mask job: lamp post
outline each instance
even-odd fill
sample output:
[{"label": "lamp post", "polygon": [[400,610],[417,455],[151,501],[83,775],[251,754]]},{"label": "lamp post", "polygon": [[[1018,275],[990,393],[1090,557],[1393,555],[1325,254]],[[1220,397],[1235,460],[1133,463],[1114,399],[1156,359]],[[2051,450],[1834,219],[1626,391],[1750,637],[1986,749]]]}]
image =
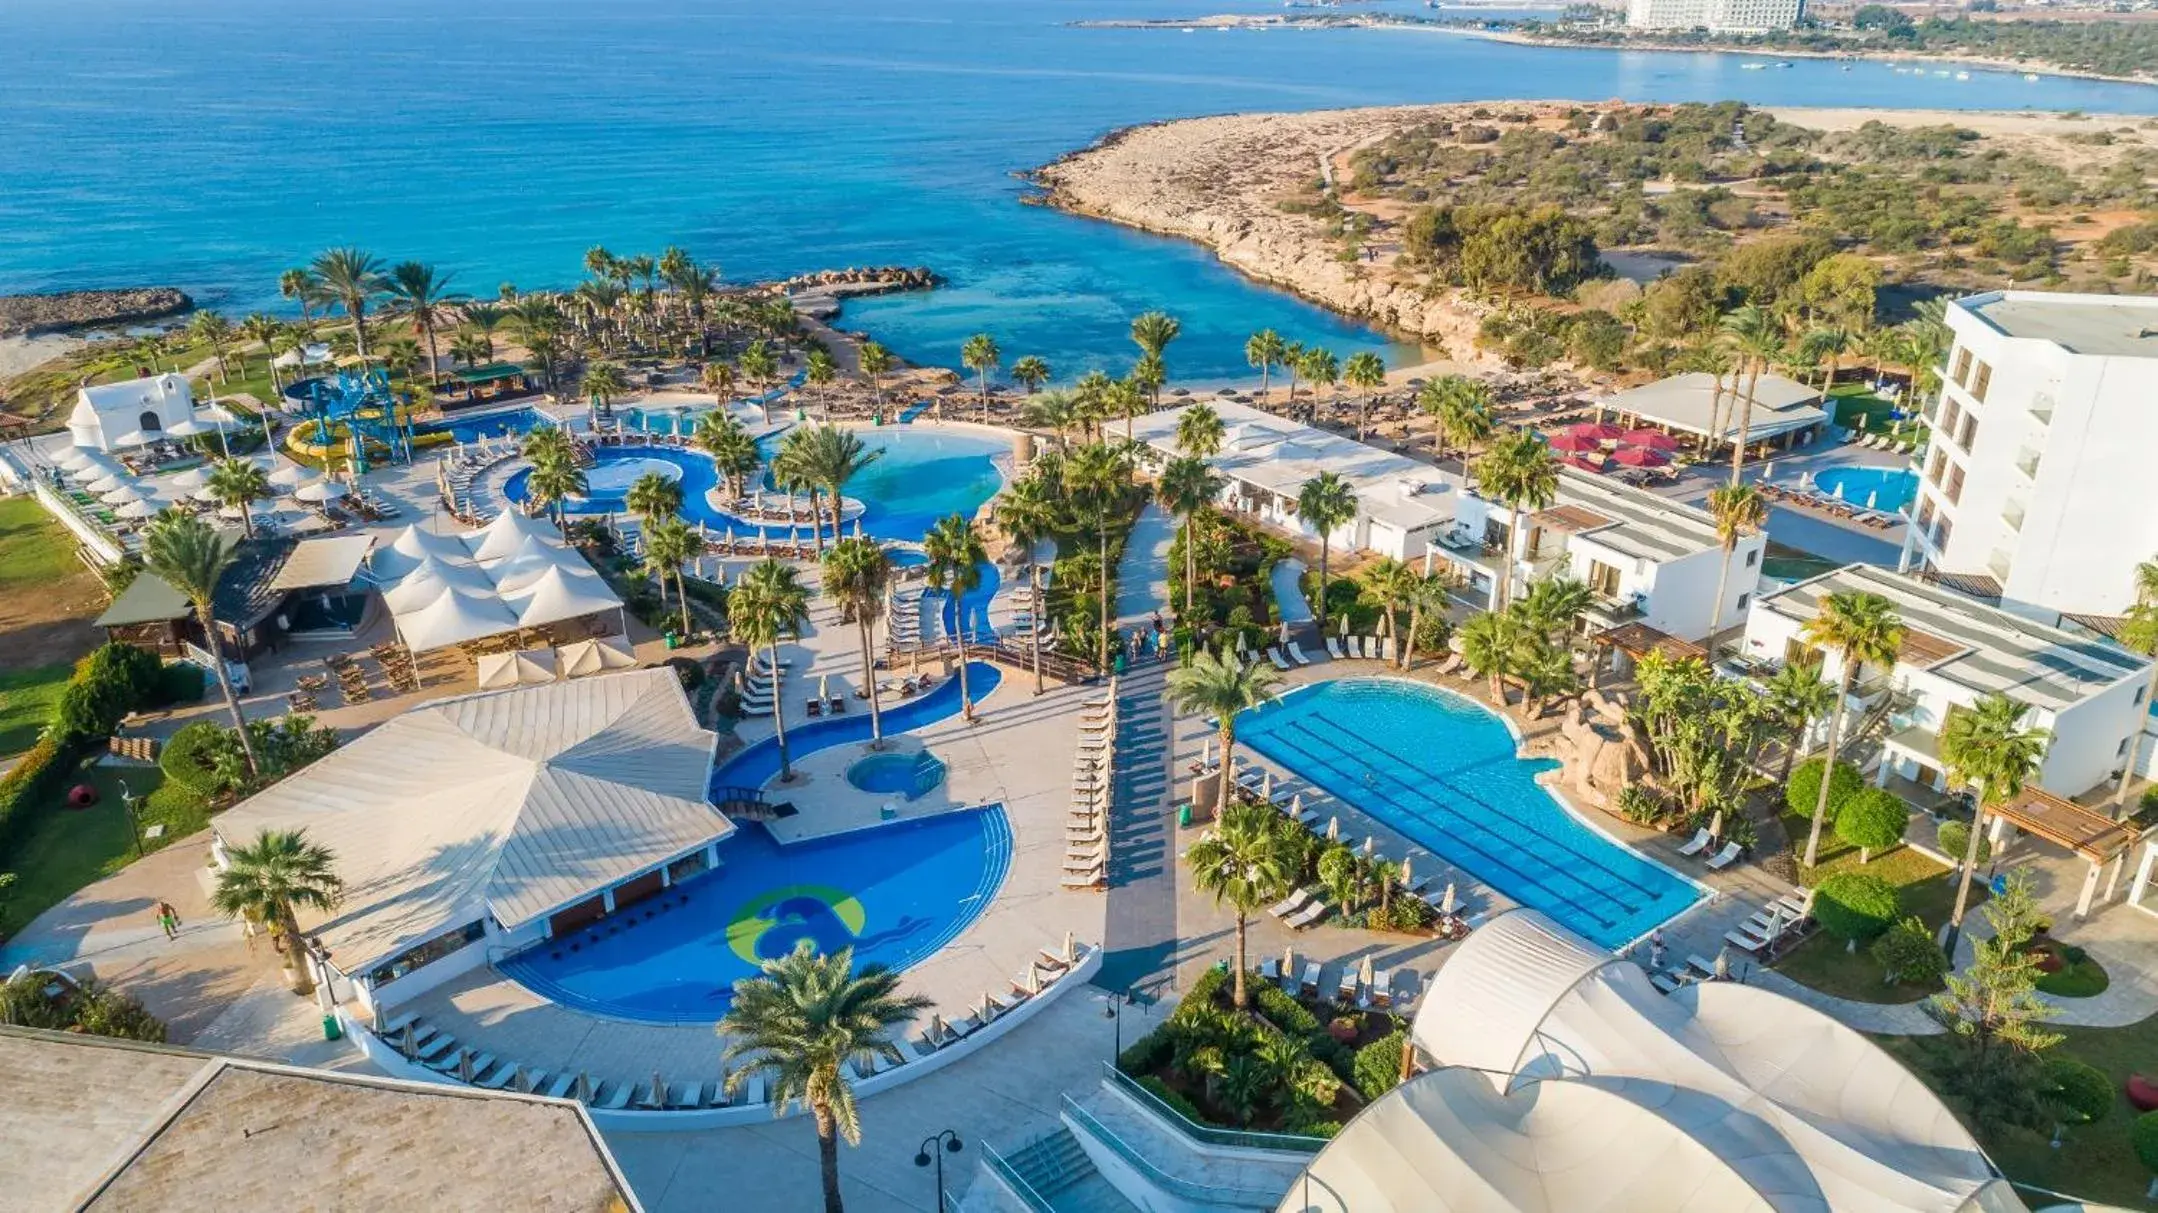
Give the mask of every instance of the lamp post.
[{"label": "lamp post", "polygon": [[143,857],[142,839],[138,804],[124,778],[116,781],[120,791],[122,805],[130,824],[135,857],[139,859]]},{"label": "lamp post", "polygon": [[1121,1007],[1133,1001],[1128,991],[1111,991],[1106,996],[1104,1002],[1104,1017],[1114,1019],[1114,1051],[1112,1057],[1112,1065],[1121,1057]]},{"label": "lamp post", "polygon": [[945,1213],[945,1187],[943,1173],[943,1154],[948,1153],[959,1153],[963,1148],[963,1143],[958,1133],[950,1129],[945,1129],[924,1139],[914,1159],[916,1167],[935,1166],[936,1206],[937,1213]]}]

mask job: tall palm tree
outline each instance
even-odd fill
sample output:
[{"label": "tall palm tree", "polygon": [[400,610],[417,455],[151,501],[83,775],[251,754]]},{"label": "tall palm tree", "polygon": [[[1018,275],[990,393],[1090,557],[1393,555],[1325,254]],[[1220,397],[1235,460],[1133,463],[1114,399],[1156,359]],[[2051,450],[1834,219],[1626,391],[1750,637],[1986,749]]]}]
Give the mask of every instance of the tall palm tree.
[{"label": "tall palm tree", "polygon": [[714,360],[707,363],[700,372],[700,379],[703,387],[714,394],[717,403],[723,404],[733,395],[736,373],[732,365],[722,360]]},{"label": "tall palm tree", "polygon": [[1389,636],[1399,636],[1398,611],[1409,603],[1416,589],[1417,573],[1411,566],[1391,556],[1383,556],[1362,571],[1362,577],[1372,593],[1379,600]]},{"label": "tall palm tree", "polygon": [[1820,391],[1825,395],[1833,384],[1842,358],[1858,344],[1855,335],[1848,329],[1836,324],[1822,324],[1811,329],[1800,339],[1798,350],[1801,359],[1809,365],[1821,368]]},{"label": "tall palm tree", "polygon": [[669,514],[647,525],[644,536],[644,570],[660,582],[663,603],[666,581],[671,577],[675,584],[681,615],[682,635],[687,636],[694,630],[682,567],[704,551],[703,537],[679,517]]},{"label": "tall palm tree", "polygon": [[624,503],[627,509],[638,516],[648,526],[677,514],[682,508],[684,498],[679,482],[657,471],[643,473],[633,482],[625,494]]},{"label": "tall palm tree", "polygon": [[853,431],[826,425],[813,428],[806,454],[809,470],[822,486],[830,502],[834,537],[840,533],[844,490],[849,481],[883,457],[884,448],[871,448]]},{"label": "tall palm tree", "polygon": [[1707,638],[1712,641],[1718,629],[1733,555],[1741,538],[1757,533],[1765,523],[1767,516],[1766,502],[1756,485],[1740,483],[1720,486],[1708,493],[1707,504],[1721,547],[1718,581],[1708,623]]},{"label": "tall palm tree", "polygon": [[972,522],[963,515],[954,513],[938,521],[924,538],[923,549],[927,559],[927,585],[947,594],[952,611],[953,634],[957,645],[963,719],[974,720],[974,708],[968,689],[967,624],[964,597],[979,587],[982,578],[981,566],[987,561],[986,547]]},{"label": "tall palm tree", "polygon": [[1317,622],[1322,630],[1328,622],[1331,538],[1335,530],[1352,521],[1357,516],[1358,504],[1354,490],[1347,481],[1329,469],[1302,484],[1295,502],[1296,513],[1303,523],[1316,531],[1320,546],[1320,569]]},{"label": "tall palm tree", "polygon": [[1490,389],[1480,381],[1463,375],[1447,375],[1428,380],[1418,394],[1418,406],[1433,419],[1434,462],[1443,461],[1450,440],[1468,444],[1487,439],[1493,431],[1495,424]]},{"label": "tall palm tree", "polygon": [[1373,394],[1384,385],[1386,372],[1384,362],[1377,354],[1367,351],[1352,355],[1343,365],[1341,372],[1342,380],[1359,391],[1357,436],[1360,441],[1366,436],[1369,407]]},{"label": "tall palm tree", "polygon": [[1114,624],[1109,598],[1111,575],[1107,545],[1125,500],[1129,460],[1123,449],[1105,442],[1092,442],[1075,449],[1065,463],[1063,480],[1066,498],[1097,537],[1099,561],[1099,622],[1097,642],[1097,667],[1103,670],[1110,668],[1109,636]]},{"label": "tall palm tree", "polygon": [[1226,901],[1234,910],[1235,936],[1232,985],[1233,1004],[1240,1011],[1248,1005],[1246,975],[1248,970],[1247,927],[1250,916],[1270,902],[1280,899],[1293,885],[1297,874],[1294,848],[1282,829],[1283,818],[1271,807],[1253,804],[1225,805],[1216,827],[1189,848],[1187,857],[1197,889],[1212,894],[1217,906]]},{"label": "tall palm tree", "polygon": [[207,345],[211,348],[221,382],[228,374],[226,353],[235,336],[235,328],[229,319],[215,309],[199,309],[191,317],[186,331],[193,340]]},{"label": "tall palm tree", "polygon": [[589,491],[589,480],[584,470],[568,460],[551,460],[546,462],[536,462],[526,479],[525,485],[528,498],[548,510],[559,528],[566,531],[566,503],[569,498],[581,496]]},{"label": "tall palm tree", "polygon": [[[2127,614],[2117,638],[2123,646],[2148,658],[2158,657],[2158,561],[2145,561],[2138,565],[2135,576],[2136,601]],[[2146,718],[2139,711],[2134,731],[2130,735],[2126,761],[2112,795],[2113,814],[2118,817],[2125,802],[2127,789],[2139,759]],[[2158,694],[2158,663],[2154,661],[2144,697],[2146,708]]]},{"label": "tall palm tree", "polygon": [[1849,699],[1863,665],[1890,666],[1896,659],[1906,630],[1891,601],[1879,595],[1861,591],[1842,591],[1828,595],[1816,615],[1801,628],[1801,639],[1823,651],[1835,651],[1840,663],[1840,677],[1829,720],[1829,728],[1824,751],[1824,774],[1804,857],[1804,867],[1811,868],[1815,863],[1833,781],[1829,776],[1837,760],[1841,727]]},{"label": "tall palm tree", "polygon": [[793,776],[784,720],[782,698],[778,692],[779,668],[777,645],[783,636],[797,636],[808,615],[809,594],[794,568],[769,557],[744,571],[727,603],[728,623],[734,635],[753,651],[764,649],[773,677],[772,716],[781,764],[781,782],[791,782]]},{"label": "tall palm tree", "polygon": [[[1131,338],[1141,351],[1143,360],[1151,360],[1159,374],[1157,380],[1166,380],[1165,350],[1181,333],[1181,323],[1174,317],[1162,311],[1149,311],[1134,318],[1130,327]],[[1153,386],[1155,393],[1154,401],[1158,406],[1158,392],[1162,382],[1156,381]]]},{"label": "tall palm tree", "polygon": [[1129,447],[1135,444],[1134,419],[1147,411],[1147,399],[1145,387],[1135,379],[1127,379],[1113,382],[1105,399],[1111,414],[1123,420],[1125,424],[1124,442]]},{"label": "tall palm tree", "polygon": [[1114,397],[1118,386],[1105,372],[1095,368],[1081,377],[1073,389],[1075,417],[1081,425],[1083,441],[1091,441],[1099,436],[1101,422],[1115,413]]},{"label": "tall palm tree", "polygon": [[254,536],[251,504],[271,496],[272,488],[263,469],[252,461],[239,458],[226,458],[214,464],[207,478],[207,486],[221,505],[240,509],[245,535],[250,538]]},{"label": "tall palm tree", "polygon": [[1259,371],[1263,380],[1259,396],[1264,401],[1270,388],[1271,369],[1286,362],[1287,346],[1280,334],[1271,329],[1263,329],[1253,334],[1248,338],[1244,348],[1247,363]]},{"label": "tall palm tree", "polygon": [[1157,500],[1180,519],[1186,558],[1183,622],[1194,622],[1197,551],[1196,521],[1223,490],[1227,481],[1201,458],[1185,455],[1171,459],[1164,468],[1156,485]]},{"label": "tall palm tree", "polygon": [[210,524],[197,516],[166,511],[145,532],[143,551],[145,565],[189,602],[213,658],[213,672],[234,727],[250,778],[259,775],[259,768],[245,717],[232,687],[214,612],[217,587],[235,555],[233,548]]},{"label": "tall palm tree", "polygon": [[1783,354],[1784,343],[1781,325],[1770,311],[1756,304],[1746,304],[1724,317],[1722,323],[1723,338],[1743,363],[1746,379],[1739,418],[1734,437],[1731,484],[1740,482],[1746,455],[1751,418],[1761,374]]},{"label": "tall palm tree", "polygon": [[837,367],[828,349],[819,346],[810,350],[806,356],[804,370],[804,383],[814,391],[820,404],[824,405],[828,417],[829,413],[828,388],[837,378]]},{"label": "tall palm tree", "polygon": [[821,506],[819,502],[823,492],[823,480],[817,465],[813,434],[809,430],[797,428],[786,432],[770,463],[771,475],[778,487],[791,494],[805,489],[810,497],[813,543],[817,556],[821,558],[824,546]]},{"label": "tall palm tree", "polygon": [[587,367],[581,385],[582,391],[592,403],[595,410],[609,408],[615,401],[628,393],[630,388],[621,366],[609,360],[596,360]]},{"label": "tall palm tree", "polygon": [[317,256],[311,265],[310,272],[325,296],[342,306],[352,324],[357,352],[363,360],[369,355],[364,321],[369,302],[383,292],[385,286],[380,259],[355,247],[342,247],[328,250]]},{"label": "tall palm tree", "polygon": [[893,368],[893,358],[889,351],[879,343],[872,341],[864,341],[857,350],[857,363],[862,374],[868,377],[872,388],[876,418],[881,421],[883,417],[883,376]]},{"label": "tall palm tree", "polygon": [[760,339],[749,343],[737,360],[738,370],[759,392],[759,401],[766,423],[771,420],[772,390],[779,378],[779,367],[776,357],[767,343]]},{"label": "tall palm tree", "polygon": [[[278,375],[274,360],[275,351],[273,347],[283,332],[285,326],[269,314],[262,312],[253,312],[243,317],[238,327],[240,334],[247,340],[261,346],[266,354],[266,365],[272,380],[273,390],[279,387]],[[241,361],[244,375],[245,363],[245,354],[243,350]]]},{"label": "tall palm tree", "polygon": [[1021,386],[1030,397],[1053,376],[1049,364],[1039,356],[1025,355],[1016,360],[1010,370],[1010,377]]},{"label": "tall palm tree", "polygon": [[303,267],[287,268],[280,274],[278,282],[280,296],[299,304],[302,318],[302,327],[311,333],[313,324],[311,307],[321,298],[321,286],[311,270]]},{"label": "tall palm tree", "polygon": [[1040,636],[1044,625],[1039,565],[1034,558],[1034,547],[1055,534],[1059,507],[1051,479],[1038,469],[1014,483],[1001,499],[996,512],[996,522],[1011,544],[1021,552],[1025,563],[1029,593],[1029,609],[1032,625],[1029,631],[1030,658],[1037,697],[1044,691]]},{"label": "tall palm tree", "polygon": [[691,445],[713,459],[717,473],[727,485],[729,495],[738,497],[746,490],[745,480],[757,469],[761,456],[755,440],[738,420],[723,410],[714,410],[701,415],[691,438]]},{"label": "tall palm tree", "polygon": [[898,994],[899,975],[876,963],[856,971],[851,947],[823,957],[806,938],[786,957],[762,962],[762,976],[737,983],[728,1013],[715,1028],[726,1041],[725,1061],[745,1063],[727,1074],[727,1093],[736,1096],[749,1081],[761,1077],[775,1115],[806,1108],[817,1133],[825,1213],[843,1213],[838,1164],[838,1139],[860,1144],[860,1118],[846,1063],[866,1064],[872,1057],[893,1063],[903,1060],[891,1034],[933,1004],[924,996]]},{"label": "tall palm tree", "polygon": [[1175,438],[1176,449],[1182,454],[1203,459],[1210,458],[1221,450],[1225,437],[1225,426],[1218,412],[1210,404],[1199,402],[1188,407],[1179,415]]},{"label": "tall palm tree", "polygon": [[2048,730],[2023,726],[2028,708],[2003,694],[1992,692],[1972,707],[1954,707],[1940,728],[1939,747],[1942,763],[1951,776],[1974,791],[1974,815],[1945,941],[1945,951],[1952,961],[1982,843],[1987,804],[2012,800],[2037,773],[2051,736]]},{"label": "tall palm tree", "polygon": [[1502,708],[1507,704],[1506,679],[1524,674],[1535,659],[1540,645],[1536,630],[1515,610],[1495,610],[1473,616],[1461,629],[1462,655],[1471,670],[1488,678],[1493,703]]},{"label": "tall palm tree", "polygon": [[267,927],[279,943],[288,983],[295,995],[312,994],[314,986],[307,962],[307,951],[296,917],[299,908],[327,913],[340,903],[344,885],[334,871],[334,857],[328,849],[308,841],[303,830],[282,831],[265,829],[251,842],[226,849],[226,866],[218,871],[210,905],[220,913]]},{"label": "tall palm tree", "polygon": [[1166,689],[1174,708],[1183,714],[1213,717],[1220,737],[1221,759],[1217,796],[1217,804],[1226,808],[1232,793],[1237,717],[1242,710],[1272,701],[1278,694],[1279,676],[1269,667],[1256,663],[1248,667],[1231,657],[1204,648],[1194,654],[1190,663],[1168,673]]},{"label": "tall palm tree", "polygon": [[839,605],[842,619],[857,625],[862,683],[869,702],[872,727],[871,748],[879,748],[882,739],[881,708],[874,671],[874,628],[883,614],[893,572],[890,555],[879,541],[865,536],[837,540],[823,556],[823,591]]},{"label": "tall palm tree", "polygon": [[1817,663],[1788,662],[1776,669],[1764,684],[1766,706],[1771,719],[1783,734],[1784,754],[1777,780],[1778,785],[1788,784],[1791,770],[1804,751],[1814,723],[1831,710],[1838,691],[1821,677]]},{"label": "tall palm tree", "polygon": [[1543,509],[1555,501],[1558,479],[1557,463],[1550,449],[1534,434],[1524,430],[1510,433],[1492,445],[1473,465],[1472,471],[1480,492],[1508,506],[1509,516],[1506,547],[1497,573],[1493,610],[1503,610],[1510,597],[1514,557],[1524,508]]},{"label": "tall palm tree", "polygon": [[465,297],[449,289],[449,275],[439,273],[434,267],[415,261],[406,261],[393,266],[384,282],[384,289],[392,300],[393,311],[411,320],[415,334],[423,340],[428,356],[428,376],[431,383],[439,383],[439,355],[437,336],[439,329],[454,322],[456,316],[451,306]]},{"label": "tall palm tree", "polygon": [[989,392],[988,375],[1000,366],[1001,352],[992,336],[987,333],[976,333],[966,339],[962,347],[961,360],[964,366],[978,375],[982,423],[988,422]]},{"label": "tall palm tree", "polygon": [[1329,405],[1339,404],[1337,387],[1340,377],[1340,364],[1336,355],[1322,347],[1315,346],[1304,351],[1298,360],[1297,370],[1313,385],[1313,401],[1308,413],[1315,414],[1317,410],[1317,389],[1323,386],[1329,390]]},{"label": "tall palm tree", "polygon": [[1409,628],[1401,647],[1400,668],[1408,670],[1413,668],[1413,652],[1424,614],[1428,613],[1443,616],[1449,602],[1450,578],[1442,564],[1439,570],[1428,573],[1421,572],[1410,566],[1411,581],[1407,589],[1405,600],[1410,610]]}]

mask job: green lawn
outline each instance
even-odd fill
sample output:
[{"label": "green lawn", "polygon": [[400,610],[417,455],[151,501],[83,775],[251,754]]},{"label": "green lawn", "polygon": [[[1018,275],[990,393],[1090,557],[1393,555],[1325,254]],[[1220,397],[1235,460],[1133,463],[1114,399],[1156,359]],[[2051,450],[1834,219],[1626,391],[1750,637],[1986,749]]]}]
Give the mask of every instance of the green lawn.
[{"label": "green lawn", "polygon": [[0,595],[34,592],[40,584],[46,585],[81,572],[81,566],[73,552],[73,541],[64,528],[31,496],[0,500]]},{"label": "green lawn", "polygon": [[99,789],[99,803],[79,811],[57,804],[42,812],[20,837],[9,856],[18,880],[0,906],[0,932],[11,932],[90,882],[112,874],[135,860],[134,840],[118,786],[123,778],[135,795],[147,798],[141,816],[143,828],[164,824],[164,836],[143,843],[145,854],[202,829],[208,823],[208,809],[198,797],[176,786],[166,787],[161,773],[154,768],[90,767],[67,787],[84,781]]},{"label": "green lawn", "polygon": [[[1832,832],[1824,832],[1816,866],[1801,873],[1801,882],[1810,887],[1837,871],[1862,871],[1881,878],[1897,888],[1901,914],[1916,917],[1935,930],[1945,922],[1953,906],[1955,883],[1948,868],[1905,846],[1895,848],[1860,866],[1858,852],[1835,838]],[[1855,953],[1847,951],[1845,943],[1820,932],[1795,948],[1774,966],[1784,975],[1828,994],[1871,1003],[1910,1003],[1939,990],[1940,985],[1887,984],[1863,943]],[[1794,814],[1784,814],[1783,823],[1795,850],[1802,851],[1810,821]],[[1970,905],[1973,910],[1984,900],[1983,885],[1974,883]]]},{"label": "green lawn", "polygon": [[1865,417],[1865,428],[1869,431],[1880,430],[1890,423],[1890,414],[1895,406],[1888,401],[1871,393],[1862,382],[1837,385],[1829,391],[1829,399],[1834,423],[1846,427],[1858,427],[1860,417]]},{"label": "green lawn", "polygon": [[34,745],[72,671],[72,663],[61,663],[0,673],[0,756],[18,754]]},{"label": "green lawn", "polygon": [[2057,972],[2041,974],[2037,981],[2038,990],[2061,998],[2082,998],[2093,997],[2108,988],[2111,980],[2105,969],[2095,960],[2087,956],[2082,960],[2065,963]]}]

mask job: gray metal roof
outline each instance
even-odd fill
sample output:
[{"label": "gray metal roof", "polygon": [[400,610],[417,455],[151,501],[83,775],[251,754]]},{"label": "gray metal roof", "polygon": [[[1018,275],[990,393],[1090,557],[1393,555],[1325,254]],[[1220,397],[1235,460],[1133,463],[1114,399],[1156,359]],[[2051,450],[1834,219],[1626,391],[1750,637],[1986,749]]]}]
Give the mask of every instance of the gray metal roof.
[{"label": "gray metal roof", "polygon": [[2158,297],[2115,296],[2019,291],[1985,293],[1958,301],[1958,306],[2010,337],[2051,342],[2071,352],[2091,356],[2158,358]]},{"label": "gray metal roof", "polygon": [[1720,546],[1712,517],[1706,511],[1593,473],[1561,466],[1557,500],[1562,504],[1578,505],[1612,520],[1609,526],[1582,530],[1579,535],[1635,557],[1660,562]]}]

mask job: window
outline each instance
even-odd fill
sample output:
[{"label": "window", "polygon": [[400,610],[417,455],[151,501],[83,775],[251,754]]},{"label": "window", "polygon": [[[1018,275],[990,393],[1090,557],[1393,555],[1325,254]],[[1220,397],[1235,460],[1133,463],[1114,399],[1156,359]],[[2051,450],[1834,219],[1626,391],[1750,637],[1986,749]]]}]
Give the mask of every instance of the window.
[{"label": "window", "polygon": [[1967,348],[1959,348],[1954,352],[1953,367],[1951,377],[1958,386],[1965,386],[1968,382],[1968,374],[1972,360],[1970,352]]},{"label": "window", "polygon": [[1746,567],[1750,568],[1755,566],[1758,562],[1760,551],[1759,549],[1749,550],[1746,559]]},{"label": "window", "polygon": [[1976,369],[1969,389],[1973,399],[1981,404],[1985,403],[1990,385],[1991,367],[1982,361],[1976,363]]},{"label": "window", "polygon": [[1952,435],[1963,413],[1960,406],[1954,399],[1946,399],[1941,412],[1937,432],[1945,436]]},{"label": "window", "polygon": [[1935,447],[1930,458],[1927,476],[1928,481],[1937,486],[1941,483],[1943,472],[1947,462],[1946,451],[1939,447]]},{"label": "window", "polygon": [[1606,597],[1615,597],[1619,594],[1620,580],[1620,570],[1613,566],[1591,559],[1589,566],[1587,581],[1592,590]]},{"label": "window", "polygon": [[2148,685],[2146,684],[2137,688],[2134,700],[2134,705],[2139,706],[2143,704],[2147,695]]},{"label": "window", "polygon": [[1934,534],[1934,547],[1939,548],[1945,548],[1949,540],[1952,529],[1952,520],[1944,513],[1938,520]]},{"label": "window", "polygon": [[1935,511],[1935,503],[1931,497],[1922,495],[1916,517],[1916,524],[1921,531],[1926,530],[1930,525],[1933,519]]},{"label": "window", "polygon": [[1976,425],[1976,417],[1966,413],[1963,418],[1957,440],[1959,446],[1967,452],[1971,450],[1975,439]]},{"label": "window", "polygon": [[1745,612],[1748,608],[1750,600],[1750,594],[1741,594],[1738,598],[1736,604],[1738,611]]},{"label": "window", "polygon": [[1960,491],[1964,484],[1965,476],[1963,467],[1951,464],[1947,482],[1944,488],[1947,500],[1951,504],[1960,504]]},{"label": "window", "polygon": [[369,984],[377,988],[456,952],[485,936],[484,921],[474,921],[422,943],[367,973]]}]

